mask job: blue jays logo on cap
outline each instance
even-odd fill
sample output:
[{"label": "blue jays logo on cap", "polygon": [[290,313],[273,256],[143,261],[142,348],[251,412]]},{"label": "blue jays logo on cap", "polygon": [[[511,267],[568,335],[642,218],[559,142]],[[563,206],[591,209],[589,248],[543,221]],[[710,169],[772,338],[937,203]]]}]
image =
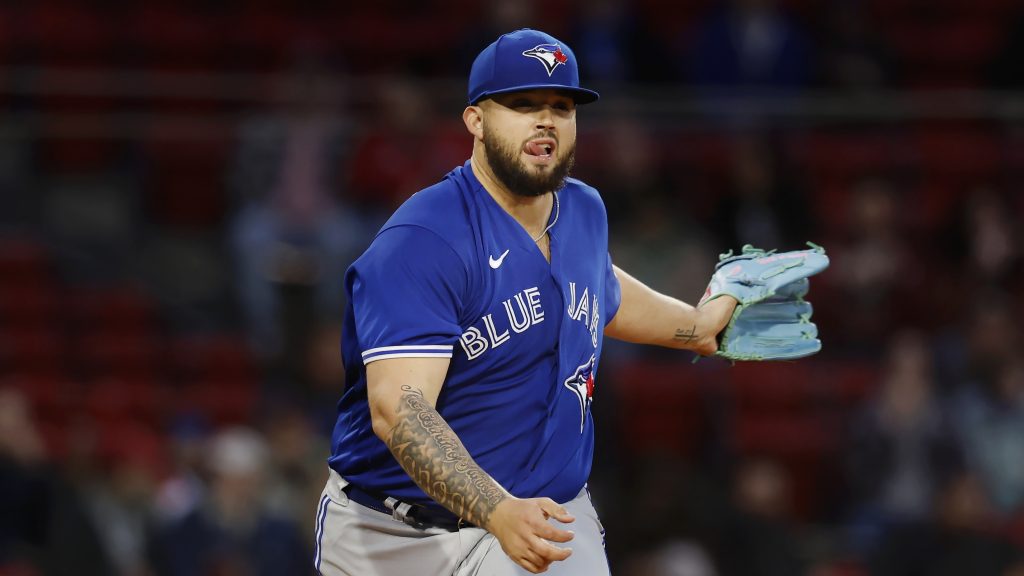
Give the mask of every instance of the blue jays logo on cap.
[{"label": "blue jays logo on cap", "polygon": [[541,44],[533,48],[522,53],[525,56],[534,58],[540,61],[544,66],[550,76],[557,66],[565,64],[568,58],[558,44]]},{"label": "blue jays logo on cap", "polygon": [[[474,61],[470,71],[468,87],[468,103],[475,106],[482,99],[499,94],[528,90],[545,89],[558,90],[572,96],[577,104],[585,104],[597,100],[599,96],[597,92],[580,86],[577,59],[568,45],[548,34],[534,29],[521,29],[503,35],[481,51]],[[536,62],[540,62],[543,67],[537,66]]]}]

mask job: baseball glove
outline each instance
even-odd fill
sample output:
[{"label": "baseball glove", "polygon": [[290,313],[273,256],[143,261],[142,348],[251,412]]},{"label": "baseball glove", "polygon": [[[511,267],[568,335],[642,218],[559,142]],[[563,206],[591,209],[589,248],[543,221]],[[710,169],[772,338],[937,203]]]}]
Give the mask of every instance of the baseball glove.
[{"label": "baseball glove", "polygon": [[822,271],[830,264],[823,247],[808,243],[810,249],[780,253],[744,246],[740,254],[734,255],[730,252],[722,255],[700,305],[723,295],[733,296],[739,303],[729,323],[719,335],[719,348],[715,355],[732,360],[781,360],[801,358],[818,352],[821,348],[816,325],[810,321],[812,310],[811,303],[804,300],[810,286],[809,277]]}]

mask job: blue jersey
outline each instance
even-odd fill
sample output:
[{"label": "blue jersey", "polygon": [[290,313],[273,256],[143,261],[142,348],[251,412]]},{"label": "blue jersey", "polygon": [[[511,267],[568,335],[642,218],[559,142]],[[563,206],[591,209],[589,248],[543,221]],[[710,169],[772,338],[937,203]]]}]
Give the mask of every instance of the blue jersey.
[{"label": "blue jersey", "polygon": [[450,357],[450,367],[435,406],[479,465],[509,492],[518,497],[549,497],[562,503],[576,497],[590,474],[593,451],[593,426],[590,411],[604,328],[618,310],[620,292],[608,252],[607,214],[597,191],[572,178],[558,194],[557,220],[550,230],[550,264],[523,227],[496,202],[481,185],[468,163],[448,174],[443,181],[412,196],[391,216],[364,254],[351,265],[345,279],[348,301],[342,343],[348,382],[333,435],[329,465],[349,481],[365,489],[428,506],[438,507],[407,475],[373,431],[367,398],[365,365],[383,359],[409,357]]}]

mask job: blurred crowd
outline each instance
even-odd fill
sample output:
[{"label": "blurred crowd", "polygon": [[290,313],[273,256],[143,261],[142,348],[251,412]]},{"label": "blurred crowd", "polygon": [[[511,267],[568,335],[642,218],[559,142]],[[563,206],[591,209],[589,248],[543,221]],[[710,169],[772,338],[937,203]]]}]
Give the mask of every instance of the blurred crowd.
[{"label": "blurred crowd", "polygon": [[[795,363],[730,365],[674,352],[608,342],[595,397],[598,450],[590,488],[605,524],[612,572],[629,576],[1021,576],[1024,572],[1024,357],[1019,353],[1024,306],[1024,132],[1023,13],[1012,0],[808,0],[468,2],[282,3],[148,3],[129,9],[112,2],[13,2],[0,8],[0,247],[0,576],[213,576],[311,574],[314,505],[324,482],[335,403],[345,388],[339,348],[344,272],[396,205],[468,158],[471,143],[458,118],[470,58],[499,34],[523,26],[542,28],[570,42],[580,60],[585,83],[602,90],[602,102],[579,111],[580,140],[575,175],[599,189],[608,205],[614,262],[657,289],[692,302],[700,296],[719,254],[744,245],[795,250],[811,240],[827,248],[833,266],[814,280],[811,295],[825,350]],[[759,103],[808,103],[811,96],[843,102],[902,102],[902,108],[759,114]],[[913,108],[950,93],[959,95],[945,114]],[[735,97],[745,105],[717,109]]]}]

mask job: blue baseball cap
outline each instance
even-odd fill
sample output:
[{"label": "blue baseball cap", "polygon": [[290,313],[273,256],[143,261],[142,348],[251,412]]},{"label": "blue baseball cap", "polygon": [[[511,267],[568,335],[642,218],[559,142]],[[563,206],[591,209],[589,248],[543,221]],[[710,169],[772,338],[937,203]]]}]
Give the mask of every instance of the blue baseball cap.
[{"label": "blue baseball cap", "polygon": [[521,29],[503,35],[483,50],[474,60],[469,77],[468,94],[469,104],[474,105],[484,98],[497,94],[535,89],[556,89],[569,92],[577,104],[585,104],[598,100],[599,94],[595,91],[580,87],[578,67],[574,53],[566,44],[543,32],[532,29]]}]

